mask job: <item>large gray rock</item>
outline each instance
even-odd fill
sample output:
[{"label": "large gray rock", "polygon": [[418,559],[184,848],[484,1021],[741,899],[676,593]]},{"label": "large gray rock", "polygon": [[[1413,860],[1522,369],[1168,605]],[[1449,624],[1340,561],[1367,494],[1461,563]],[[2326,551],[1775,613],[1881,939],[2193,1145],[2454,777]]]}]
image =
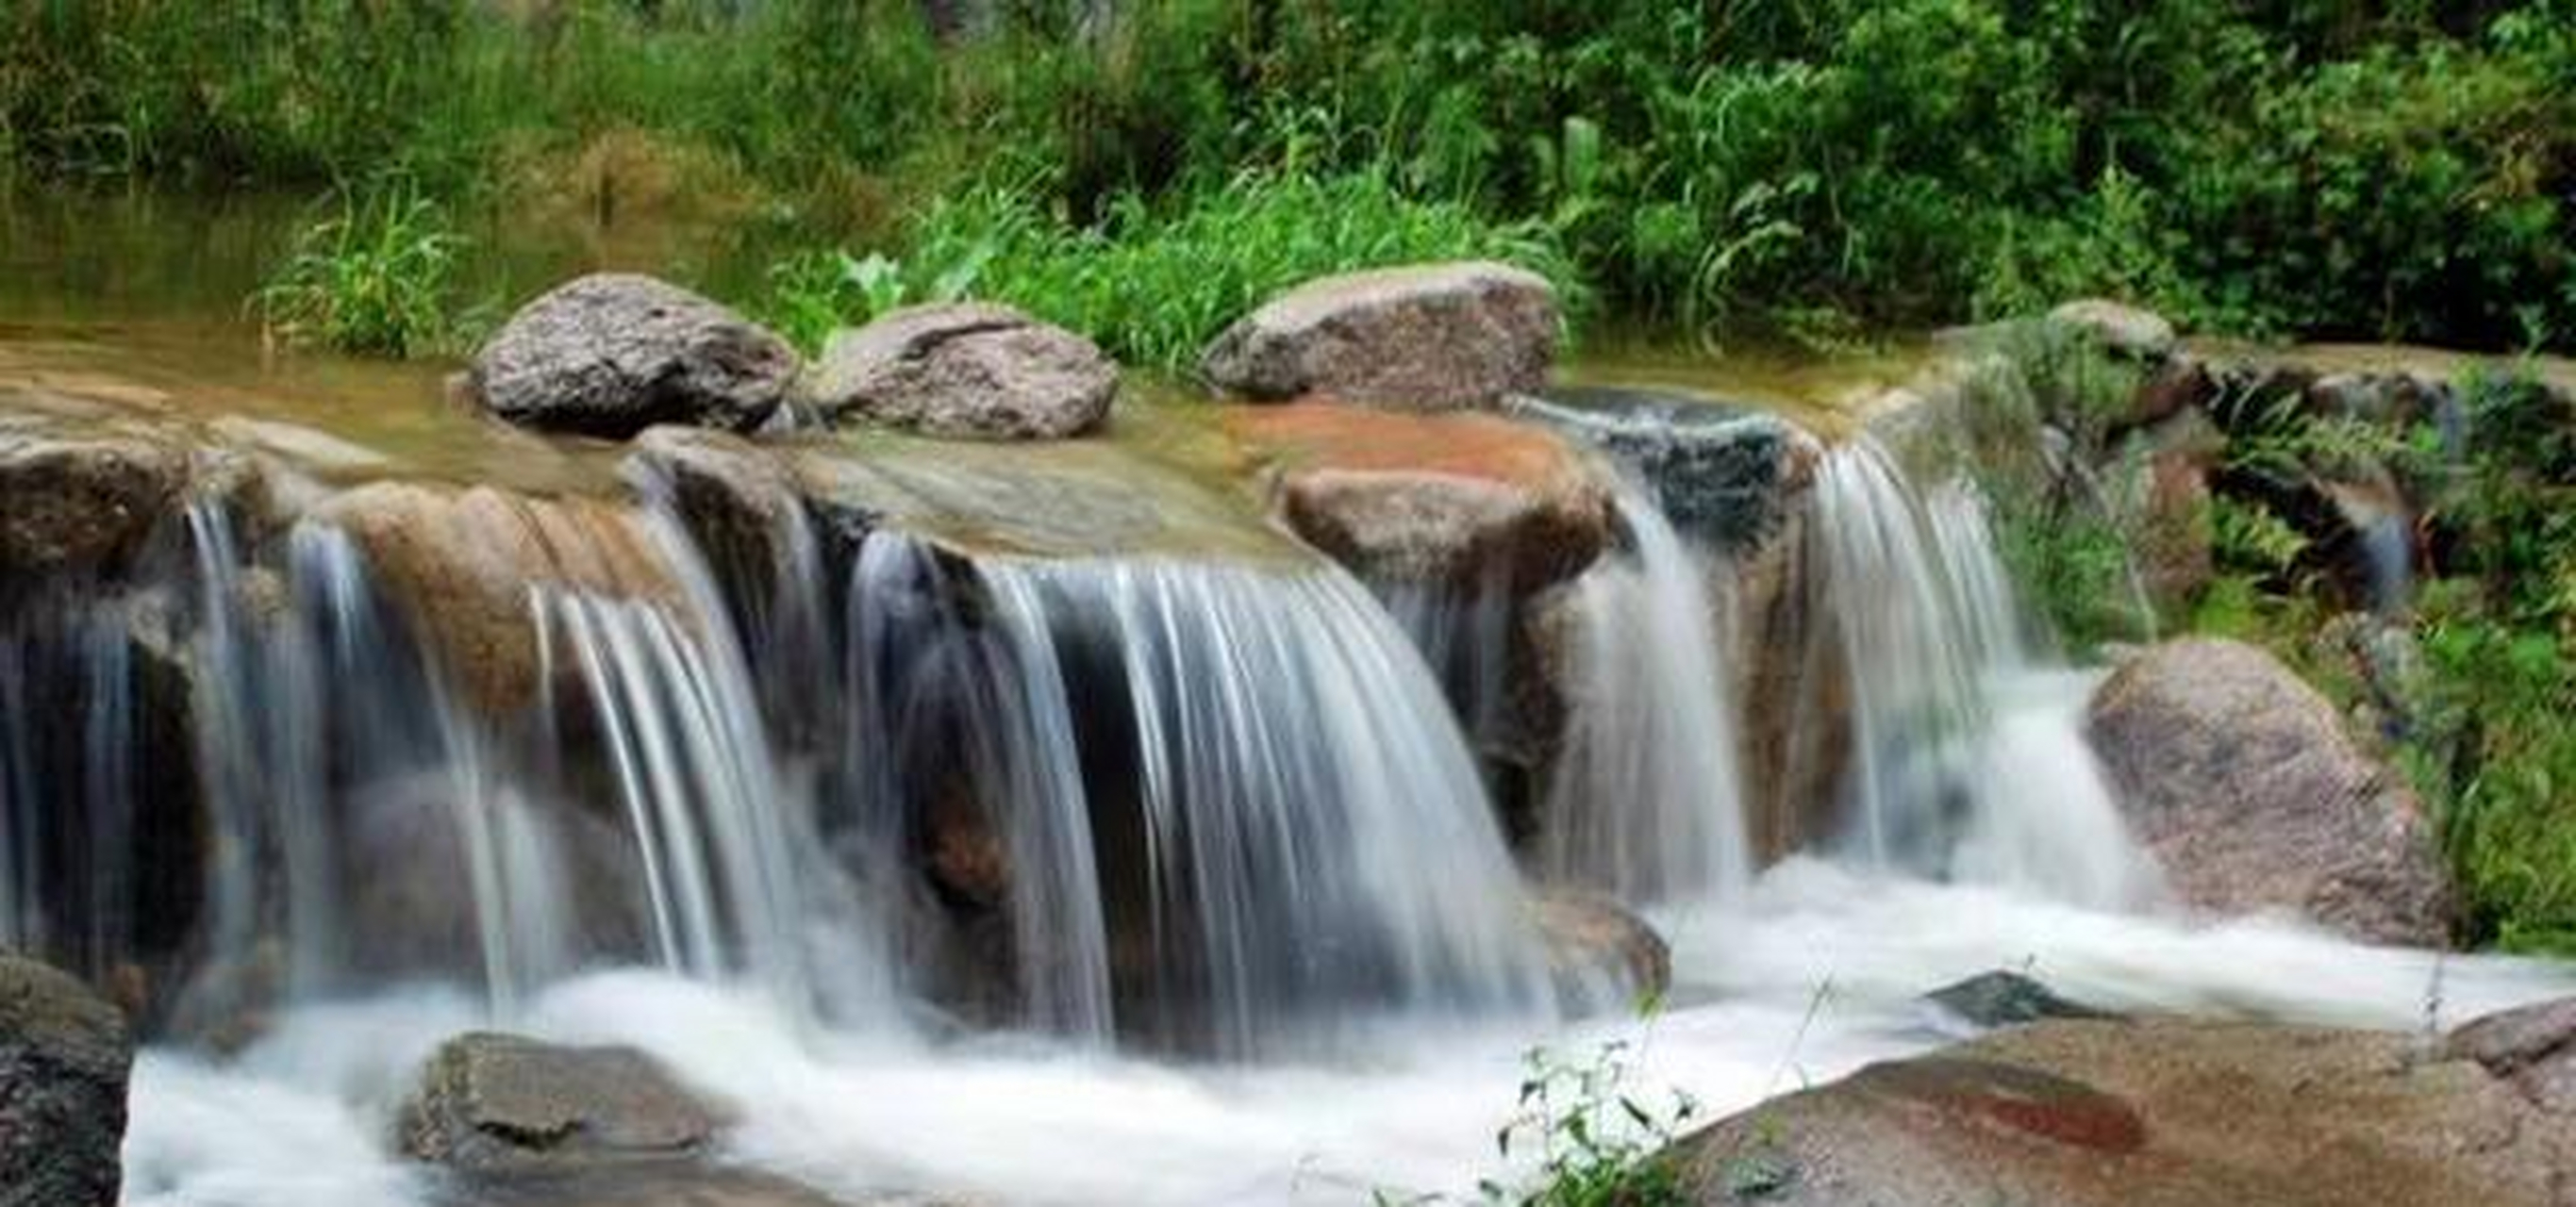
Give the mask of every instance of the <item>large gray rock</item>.
[{"label": "large gray rock", "polygon": [[414,1097],[404,1106],[398,1125],[402,1150],[418,1159],[471,1171],[508,1171],[533,1167],[584,1166],[623,1161],[671,1161],[703,1153],[723,1121],[720,1113],[681,1088],[657,1062],[633,1048],[568,1048],[501,1033],[477,1032],[451,1039],[430,1059]]},{"label": "large gray rock", "polygon": [[1844,1080],[1760,1105],[1684,1140],[1671,1151],[1690,1203],[1831,1207],[2200,1207],[2215,1204],[2316,1207],[2481,1205],[2555,1207],[2576,1161],[2576,1128],[2525,1100],[2510,1084],[2469,1059],[2424,1053],[2412,1036],[2267,1024],[2148,1019],[2133,1021],[2043,1021],[1917,1058],[1873,1065]]},{"label": "large gray rock", "polygon": [[1552,391],[1544,397],[1515,396],[1504,404],[1508,414],[1539,421],[1602,450],[1645,482],[1675,527],[1712,547],[1738,556],[1754,553],[1779,531],[1798,496],[1807,488],[1824,453],[1818,440],[1776,415],[1680,392],[1619,387],[1578,387]]},{"label": "large gray rock", "polygon": [[2507,1079],[2533,1104],[2556,1115],[2576,1116],[2576,998],[2561,998],[2479,1018],[2451,1032],[2444,1050],[2452,1058],[2473,1060],[2496,1076]]},{"label": "large gray rock", "polygon": [[1317,279],[1278,296],[1222,333],[1202,355],[1201,372],[1217,388],[1263,402],[1313,395],[1404,409],[1443,409],[1492,405],[1507,394],[1533,392],[1545,383],[1558,339],[1559,316],[1552,288],[1534,273],[1495,263],[1469,262],[1392,268]]},{"label": "large gray rock", "polygon": [[747,432],[767,421],[787,396],[799,370],[795,351],[779,337],[715,302],[655,278],[633,274],[603,273],[580,277],[543,294],[516,313],[481,349],[463,380],[466,395],[503,420],[532,428],[622,439],[657,423],[688,423]]},{"label": "large gray rock", "polygon": [[2132,825],[2161,861],[2169,883],[2191,904],[2224,913],[2284,908],[2361,940],[2438,946],[2448,943],[2452,901],[2444,867],[2422,808],[2398,772],[2359,747],[2330,703],[2269,654],[2238,642],[2196,638],[2155,646],[2120,668],[2098,691],[2091,704],[2088,733]]},{"label": "large gray rock", "polygon": [[127,1115],[126,1095],[132,1052],[120,1013],[69,976],[36,962],[0,955],[0,1207],[111,1207],[118,1202],[121,1177],[120,1153]]},{"label": "large gray rock", "polygon": [[1118,388],[1118,369],[1089,339],[1000,305],[955,303],[911,307],[892,312],[863,327],[834,334],[805,388],[812,406],[835,419],[862,418],[942,437],[1018,440],[1067,438],[1095,430],[1107,419]]}]

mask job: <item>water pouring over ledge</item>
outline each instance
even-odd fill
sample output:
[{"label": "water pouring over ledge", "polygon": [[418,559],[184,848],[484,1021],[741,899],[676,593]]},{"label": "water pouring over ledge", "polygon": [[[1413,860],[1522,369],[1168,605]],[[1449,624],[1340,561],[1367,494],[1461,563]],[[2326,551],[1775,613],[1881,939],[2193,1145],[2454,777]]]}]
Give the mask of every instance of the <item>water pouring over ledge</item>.
[{"label": "water pouring over ledge", "polygon": [[[1360,1024],[1360,1010],[1325,1012],[1327,1036],[1299,1035],[1294,1021],[1256,1021],[1287,1041],[1208,1064],[1109,1048],[1078,1004],[1102,1000],[1086,978],[1009,959],[1001,1030],[977,1018],[930,1018],[906,969],[887,969],[896,1018],[795,1010],[742,955],[663,969],[651,931],[652,897],[625,841],[618,942],[596,941],[586,901],[527,911],[574,919],[560,955],[510,959],[522,985],[496,1008],[472,962],[345,972],[234,1060],[165,1047],[148,1056],[133,1151],[137,1203],[425,1202],[433,1192],[382,1150],[383,1119],[431,1042],[491,1020],[571,1041],[635,1041],[746,1111],[728,1153],[852,1195],[890,1187],[979,1192],[1011,1202],[1353,1202],[1378,1189],[1471,1189],[1527,1043],[1585,1046],[1621,1026],[1552,1030],[1543,1010],[1434,1008]],[[2395,1027],[2415,1022],[2428,964],[2410,953],[2365,951],[2293,929],[2248,926],[2217,932],[2074,908],[1987,871],[1954,839],[1943,883],[1845,864],[1798,862],[1750,882],[1734,905],[1668,910],[1681,972],[1673,1007],[1642,1036],[1655,1076],[1692,1087],[1721,1109],[1781,1088],[1784,1064],[1817,1078],[1930,1043],[1908,999],[1923,987],[2012,958],[2072,990],[2114,993],[2110,1000],[2240,1009]],[[727,899],[720,817],[700,814],[759,780],[814,818],[784,846],[833,853],[827,877],[798,889],[800,919],[833,919],[815,899],[851,902],[856,917],[816,927],[839,938],[903,928],[866,862],[839,857],[870,838],[843,828],[858,800],[833,763],[867,754],[836,725],[780,725],[777,711],[856,690],[844,650],[875,588],[851,590],[868,550],[900,564],[901,541],[780,563],[784,578],[816,580],[823,638],[804,646],[763,636],[809,621],[746,617],[727,582],[714,609],[647,524],[648,548],[676,591],[567,590],[514,601],[522,615],[548,615],[552,737],[469,701],[452,703],[479,741],[406,785],[444,782],[452,758],[476,785],[506,787],[557,832],[551,844],[502,839],[495,846],[534,857],[493,860],[504,903],[510,882],[598,884],[580,868],[600,824],[627,840],[631,799],[656,819],[676,800],[687,818],[659,848],[697,843],[708,903]],[[1084,582],[1142,562],[1077,565],[976,555],[943,564],[962,614],[941,624],[978,635],[988,683],[1057,709],[1083,750],[1091,728],[1138,715],[1121,650],[1156,648],[1102,637],[1103,616],[1140,616],[1135,633],[1187,625],[1174,607],[1216,616],[1214,583],[1182,587],[1173,606],[1107,603],[1150,588]],[[597,767],[545,766],[544,750],[596,749],[615,710],[639,739],[624,744],[648,770],[657,745],[683,790],[658,798],[649,770],[631,798]],[[2549,971],[2509,962],[2458,961],[2446,976],[2459,1013],[2560,988]],[[983,849],[1021,866],[1077,830],[1051,820]],[[974,806],[1019,793],[1067,802],[1061,759],[1050,773],[967,794]],[[1010,930],[1079,894],[1053,889],[1026,896],[1014,880],[999,897]],[[270,539],[246,538],[236,556],[258,565],[236,592],[265,600],[264,569],[293,563]],[[767,668],[820,648],[827,684],[782,691]],[[1405,687],[1409,725],[1454,743],[1456,722]],[[1151,654],[1151,666],[1275,665],[1224,640],[1225,659]],[[1141,818],[1136,802],[1083,784],[1083,815]],[[707,703],[764,720],[749,740],[714,736]],[[1040,941],[1082,951],[1081,918],[1044,916]],[[715,948],[749,951],[724,904],[710,905]],[[1231,694],[1194,675],[1153,692],[1219,702]],[[502,792],[427,796],[441,820],[461,798],[490,817]],[[1992,733],[2030,712],[1989,684]],[[1819,983],[1841,986],[1815,1026],[1800,1025]],[[581,645],[642,655],[584,671]],[[575,639],[564,611],[619,613]],[[367,590],[401,605],[408,589],[366,578]],[[1999,810],[2049,830],[2048,809]],[[517,951],[539,951],[546,928],[531,922]],[[1107,1013],[1122,1019],[1113,950]],[[908,935],[895,933],[881,958],[901,964]],[[1312,636],[1302,622],[1281,621],[1292,645]],[[2033,742],[2059,753],[2070,726]],[[1282,916],[1254,890],[1247,912]],[[1056,656],[1052,691],[1037,646]],[[1387,967],[1383,955],[1330,968]]]}]

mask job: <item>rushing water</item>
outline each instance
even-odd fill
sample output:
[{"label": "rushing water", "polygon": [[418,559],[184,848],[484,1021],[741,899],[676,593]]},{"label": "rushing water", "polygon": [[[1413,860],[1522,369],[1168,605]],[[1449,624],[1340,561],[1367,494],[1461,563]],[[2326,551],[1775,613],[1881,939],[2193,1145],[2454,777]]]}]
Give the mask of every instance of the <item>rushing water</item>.
[{"label": "rushing water", "polygon": [[[496,706],[450,672],[429,601],[407,597],[357,532],[318,518],[259,532],[212,498],[192,506],[132,582],[11,601],[0,639],[0,933],[150,1003],[128,1147],[128,1202],[176,1207],[384,1207],[433,1201],[437,1188],[386,1148],[392,1114],[437,1042],[481,1025],[646,1048],[736,1115],[723,1155],[855,1196],[890,1189],[1049,1205],[1350,1203],[1427,1191],[1473,1196],[1534,1044],[1579,1061],[1611,1039],[1630,1043],[1638,1090],[1681,1090],[1718,1112],[1954,1036],[1919,993],[2003,965],[2097,1004],[2414,1029],[2576,987],[2550,965],[2362,947],[2275,921],[2190,922],[2160,914],[2152,868],[2129,840],[2081,735],[2089,675],[2050,663],[2015,600],[1973,489],[1922,481],[1865,438],[1828,456],[1806,504],[1807,590],[1855,730],[1842,772],[1843,841],[1757,872],[1746,838],[1738,724],[1795,701],[1746,699],[1735,564],[1671,523],[1645,483],[1623,486],[1619,548],[1552,600],[1568,713],[1526,870],[1513,866],[1470,743],[1513,736],[1506,691],[1529,620],[1500,589],[1376,595],[1320,560],[992,547],[818,521],[786,484],[733,528],[695,528],[676,474],[647,460],[624,466],[641,504],[529,502],[523,530],[464,533],[478,555],[542,550],[517,603],[535,661],[528,701]],[[1563,1018],[1523,876],[1596,885],[1647,908],[1673,944],[1676,988],[1653,1020]],[[635,582],[566,569],[635,558]]]},{"label": "rushing water", "polygon": [[1551,875],[1608,889],[1626,900],[1643,902],[1737,896],[1752,872],[1737,763],[1736,684],[1719,624],[1735,603],[1723,568],[1690,547],[1643,491],[1629,484],[1618,495],[1618,512],[1633,549],[1587,572],[1572,588],[1568,730],[1550,796],[1544,855]]}]

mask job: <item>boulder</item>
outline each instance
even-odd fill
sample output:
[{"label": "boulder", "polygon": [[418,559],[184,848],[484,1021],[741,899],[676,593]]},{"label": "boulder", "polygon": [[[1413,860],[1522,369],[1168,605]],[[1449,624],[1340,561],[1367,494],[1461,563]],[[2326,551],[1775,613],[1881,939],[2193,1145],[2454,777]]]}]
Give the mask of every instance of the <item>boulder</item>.
[{"label": "boulder", "polygon": [[122,1144],[127,1116],[126,1098],[132,1051],[122,1015],[74,979],[44,964],[0,955],[0,1207],[113,1207],[119,1201]]},{"label": "boulder", "polygon": [[122,570],[161,521],[176,511],[189,476],[189,458],[183,450],[155,436],[105,425],[80,430],[0,425],[0,592],[37,578],[63,574],[110,575]]},{"label": "boulder", "polygon": [[463,394],[497,417],[528,428],[623,439],[657,423],[688,423],[748,432],[768,420],[787,397],[798,372],[798,357],[784,340],[709,299],[648,276],[605,272],[579,277],[542,295],[518,311],[480,350],[462,380]]},{"label": "boulder", "polygon": [[1380,584],[1498,584],[1516,595],[1571,578],[1597,559],[1611,539],[1612,510],[1607,483],[1591,464],[1559,438],[1542,429],[1484,415],[1400,415],[1311,402],[1243,412],[1230,420],[1239,439],[1280,463],[1276,503],[1289,528],[1355,572]]},{"label": "boulder", "polygon": [[1545,384],[1559,334],[1559,317],[1552,287],[1534,273],[1495,263],[1474,262],[1409,266],[1321,278],[1279,295],[1223,332],[1202,354],[1200,372],[1214,387],[1257,401],[1279,401],[1320,394],[1347,401],[1404,409],[1444,409],[1492,405],[1508,394],[1533,392]]},{"label": "boulder", "polygon": [[2213,911],[2287,910],[2364,941],[2440,946],[2448,942],[2451,898],[2444,865],[2422,809],[2400,773],[2368,753],[2347,733],[2335,708],[2273,657],[2241,642],[2192,638],[2160,645],[2137,656],[2104,682],[2091,703],[2087,730],[2131,825],[2161,862],[2170,884],[2188,903]]},{"label": "boulder", "polygon": [[1996,970],[1970,977],[1924,995],[1924,1000],[1962,1022],[1978,1028],[1996,1028],[2026,1024],[2048,1019],[2079,1019],[2112,1017],[2109,1013],[2066,999],[2031,977],[2010,971]]},{"label": "boulder", "polygon": [[2554,1205],[2576,1154],[2576,1129],[2538,1109],[2473,1060],[2424,1057],[2415,1039],[2401,1035],[2267,1024],[2144,1020],[2041,1021],[1927,1055],[1870,1066],[1842,1081],[1765,1103],[1685,1139],[1670,1151],[1692,1204],[1755,1203],[1795,1207],[2195,1207],[2224,1203],[2290,1207],[2347,1207],[2354,1204]]},{"label": "boulder", "polygon": [[1118,369],[1089,339],[1003,306],[980,303],[950,303],[901,308],[861,328],[834,334],[804,388],[810,405],[835,420],[864,419],[940,437],[1015,440],[1061,439],[1091,432],[1107,421],[1118,387]]},{"label": "boulder", "polygon": [[2164,317],[2144,309],[2108,299],[2085,299],[2062,304],[2050,312],[2049,321],[2084,332],[2112,354],[2144,361],[2160,360],[2176,352],[2179,342],[2175,326]]},{"label": "boulder", "polygon": [[503,1171],[533,1167],[583,1166],[630,1160],[665,1161],[703,1153],[723,1123],[722,1113],[693,1096],[644,1052],[622,1047],[565,1047],[500,1033],[476,1032],[451,1039],[432,1056],[397,1123],[402,1151],[414,1158],[463,1170]]},{"label": "boulder", "polygon": [[1605,895],[1573,890],[1554,890],[1538,894],[1531,903],[1535,922],[1544,943],[1558,997],[1568,1012],[1579,1015],[1634,1007],[1636,1003],[1665,994],[1672,984],[1669,945],[1646,921]]},{"label": "boulder", "polygon": [[590,499],[549,499],[481,487],[459,492],[409,483],[385,482],[362,487],[327,499],[315,516],[344,530],[366,554],[377,582],[439,656],[449,680],[490,713],[505,713],[528,704],[539,686],[541,661],[530,591],[541,587],[618,597],[678,601],[681,592],[631,510]]},{"label": "boulder", "polygon": [[446,1187],[436,1201],[440,1207],[713,1207],[934,1207],[937,1201],[906,1195],[872,1195],[856,1199],[826,1194],[773,1175],[693,1161],[624,1162],[565,1170],[546,1170],[467,1176]]}]

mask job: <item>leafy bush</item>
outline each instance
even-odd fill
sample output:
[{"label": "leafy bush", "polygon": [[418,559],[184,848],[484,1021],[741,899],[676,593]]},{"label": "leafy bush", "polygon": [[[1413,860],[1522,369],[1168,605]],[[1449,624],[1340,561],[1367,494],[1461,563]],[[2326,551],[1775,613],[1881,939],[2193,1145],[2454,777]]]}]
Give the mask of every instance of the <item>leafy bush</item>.
[{"label": "leafy bush", "polygon": [[397,177],[378,185],[341,192],[330,213],[300,232],[290,255],[252,300],[265,328],[288,342],[354,353],[399,357],[438,349],[457,332],[452,310],[457,258],[466,241],[452,230],[445,211],[407,178]]}]

